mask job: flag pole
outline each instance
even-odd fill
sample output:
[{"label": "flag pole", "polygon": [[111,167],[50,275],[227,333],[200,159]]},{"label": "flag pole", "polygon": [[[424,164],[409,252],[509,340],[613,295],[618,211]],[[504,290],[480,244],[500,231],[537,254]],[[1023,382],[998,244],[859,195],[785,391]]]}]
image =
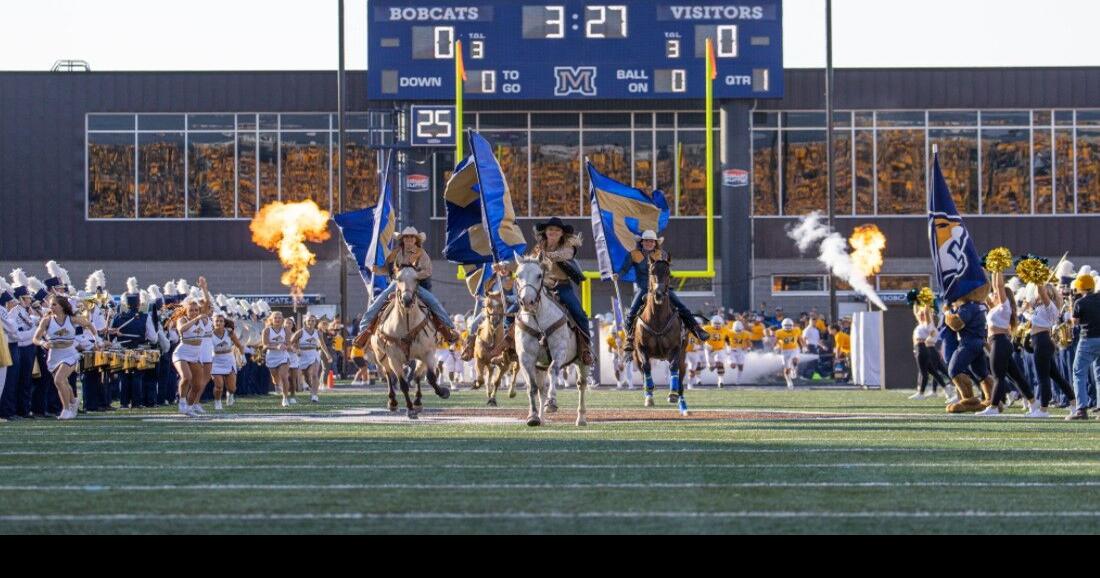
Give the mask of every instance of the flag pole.
[{"label": "flag pole", "polygon": [[464,63],[462,55],[462,41],[455,39],[455,103],[456,107],[455,120],[456,150],[455,164],[457,165],[464,157],[464,144],[463,139],[465,138],[464,115],[464,104],[463,100],[464,82],[465,74]]},{"label": "flag pole", "polygon": [[[622,299],[616,271],[612,271],[611,280],[614,290],[616,299],[622,307]],[[598,195],[593,193],[591,196],[591,202],[596,214],[601,214],[601,210],[599,204]],[[586,172],[589,177],[590,190],[594,191],[595,187],[592,183],[591,174],[587,169]],[[584,159],[586,167],[587,168],[592,165],[589,157],[585,155]],[[600,225],[602,229],[602,215],[600,218]],[[618,321],[616,321],[616,325],[618,325]],[[606,243],[606,238],[604,242]]]}]

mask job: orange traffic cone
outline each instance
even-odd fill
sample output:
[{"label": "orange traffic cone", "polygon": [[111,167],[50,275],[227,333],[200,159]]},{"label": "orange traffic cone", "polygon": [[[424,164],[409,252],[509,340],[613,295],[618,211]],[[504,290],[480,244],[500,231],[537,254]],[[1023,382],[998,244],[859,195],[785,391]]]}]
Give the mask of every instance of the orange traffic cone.
[{"label": "orange traffic cone", "polygon": [[334,390],[335,379],[335,375],[333,370],[329,370],[326,382],[327,390]]}]

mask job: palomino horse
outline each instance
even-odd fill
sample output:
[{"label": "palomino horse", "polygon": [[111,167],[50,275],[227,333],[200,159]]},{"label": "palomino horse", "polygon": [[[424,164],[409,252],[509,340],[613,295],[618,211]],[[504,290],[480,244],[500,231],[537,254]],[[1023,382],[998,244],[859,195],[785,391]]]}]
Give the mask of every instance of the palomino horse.
[{"label": "palomino horse", "polygon": [[430,313],[417,297],[418,281],[416,277],[417,271],[411,267],[404,267],[398,273],[395,280],[397,285],[392,305],[382,312],[384,316],[371,338],[371,346],[376,357],[385,371],[388,385],[389,409],[396,412],[397,406],[394,382],[398,383],[406,401],[408,419],[417,419],[421,409],[419,394],[415,405],[409,394],[410,382],[419,381],[426,375],[429,383],[440,398],[445,399],[450,398],[450,390],[439,385],[435,370],[436,330],[430,319]]},{"label": "palomino horse", "polygon": [[518,267],[515,286],[520,308],[515,321],[516,346],[521,372],[527,384],[530,408],[527,424],[533,427],[543,425],[543,410],[553,413],[555,400],[548,385],[547,370],[555,373],[573,364],[578,364],[580,376],[578,383],[579,398],[576,423],[579,427],[587,425],[585,402],[587,370],[580,361],[577,343],[577,337],[568,325],[568,314],[564,307],[555,301],[543,283],[550,264],[535,258],[517,258]]},{"label": "palomino horse", "polygon": [[[503,323],[505,315],[505,308],[500,296],[490,296],[484,299],[485,316],[476,334],[474,349],[474,357],[478,382],[484,379],[489,406],[497,407],[496,395],[505,376],[513,372],[519,362],[514,351],[503,343],[508,337],[505,333]],[[513,399],[516,395],[515,380],[513,379],[509,385],[508,396]],[[500,353],[494,358],[497,348],[501,349]]]},{"label": "palomino horse", "polygon": [[665,360],[670,362],[670,384],[669,403],[677,403],[682,415],[687,416],[688,410],[680,377],[685,375],[685,357],[683,329],[680,318],[673,309],[669,297],[669,288],[671,277],[670,263],[665,260],[652,260],[649,265],[649,286],[645,305],[638,318],[634,331],[636,366],[642,370],[645,384],[645,407],[653,407],[653,384],[651,359]]}]

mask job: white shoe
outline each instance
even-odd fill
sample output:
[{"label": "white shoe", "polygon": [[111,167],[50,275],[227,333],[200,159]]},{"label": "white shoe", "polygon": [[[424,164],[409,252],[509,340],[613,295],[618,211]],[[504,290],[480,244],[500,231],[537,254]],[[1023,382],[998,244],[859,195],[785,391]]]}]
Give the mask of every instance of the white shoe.
[{"label": "white shoe", "polygon": [[231,407],[235,405],[235,394],[231,393],[228,393],[227,396],[226,406]]},{"label": "white shoe", "polygon": [[223,406],[221,400],[216,400],[214,406],[215,411],[221,411],[223,410]]},{"label": "white shoe", "polygon": [[190,408],[185,401],[181,400],[179,403],[179,414],[184,415],[190,415],[191,413]]},{"label": "white shoe", "polygon": [[297,401],[296,397],[291,397],[289,400],[289,404],[292,405],[297,405]]},{"label": "white shoe", "polygon": [[1001,416],[1001,411],[995,406],[990,406],[984,410],[975,414],[976,416],[981,417],[997,417]]},{"label": "white shoe", "polygon": [[285,397],[284,396],[281,403],[281,407],[286,408],[288,408],[290,405],[287,398]]},{"label": "white shoe", "polygon": [[191,413],[197,415],[205,415],[206,413],[200,402],[199,403],[189,407]]},{"label": "white shoe", "polygon": [[1025,415],[1025,417],[1030,418],[1036,418],[1043,419],[1051,417],[1049,414],[1036,404],[1032,408],[1030,412]]},{"label": "white shoe", "polygon": [[1068,414],[1071,415],[1077,412],[1078,406],[1075,400],[1074,402],[1073,402],[1071,402],[1067,409],[1068,409]]},{"label": "white shoe", "polygon": [[945,400],[945,405],[950,405],[956,403],[960,401],[958,397],[953,395],[952,395]]},{"label": "white shoe", "polygon": [[907,399],[912,400],[920,400],[925,398],[925,396],[919,392],[917,392],[907,398]]},{"label": "white shoe", "polygon": [[319,403],[319,396],[315,395],[313,395],[310,400],[312,404],[313,403]]},{"label": "white shoe", "polygon": [[203,417],[204,413],[200,413],[200,409],[198,405],[193,406],[188,406],[186,415],[190,417],[196,418]]}]

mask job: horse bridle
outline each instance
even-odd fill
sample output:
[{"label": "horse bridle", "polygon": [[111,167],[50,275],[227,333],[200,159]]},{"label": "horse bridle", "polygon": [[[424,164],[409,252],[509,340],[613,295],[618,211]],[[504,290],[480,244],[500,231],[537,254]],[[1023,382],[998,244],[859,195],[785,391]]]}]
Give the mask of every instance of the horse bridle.
[{"label": "horse bridle", "polygon": [[[423,319],[414,327],[410,328],[405,337],[401,338],[394,337],[387,334],[380,327],[378,331],[379,338],[390,344],[395,344],[399,347],[406,358],[407,363],[411,350],[411,345],[415,340],[426,328],[431,316],[430,312],[425,311]],[[407,307],[402,303],[397,303],[394,305],[404,310],[402,314],[405,321],[405,325],[408,326],[408,316]],[[413,290],[413,303],[415,306],[417,299],[416,290]],[[407,266],[401,268],[413,268],[415,271],[415,267]],[[402,300],[399,295],[398,301]]]},{"label": "horse bridle", "polygon": [[[533,316],[541,302],[543,294],[547,291],[545,284],[545,277],[543,275],[537,288],[521,279],[517,279],[517,296],[521,310]],[[525,323],[517,316],[515,322],[521,330],[538,340],[541,345],[545,346],[546,340],[560,328],[567,326],[568,320],[568,314],[564,312],[563,316],[544,330],[537,329]],[[536,291],[536,297],[532,304],[532,308],[528,308],[523,299],[524,290],[532,289]]]},{"label": "horse bridle", "polygon": [[[648,325],[640,315],[637,321],[646,332],[657,337],[661,337],[670,331],[674,321],[677,319],[676,315],[670,315],[664,326],[658,331]],[[653,268],[656,264],[661,263],[669,265],[668,261],[664,259],[652,261],[650,265],[650,276],[649,280],[650,286],[649,290],[651,295],[658,295],[655,291],[655,277],[653,274]],[[669,292],[667,289],[663,292],[659,294],[663,298],[667,298]]]}]

